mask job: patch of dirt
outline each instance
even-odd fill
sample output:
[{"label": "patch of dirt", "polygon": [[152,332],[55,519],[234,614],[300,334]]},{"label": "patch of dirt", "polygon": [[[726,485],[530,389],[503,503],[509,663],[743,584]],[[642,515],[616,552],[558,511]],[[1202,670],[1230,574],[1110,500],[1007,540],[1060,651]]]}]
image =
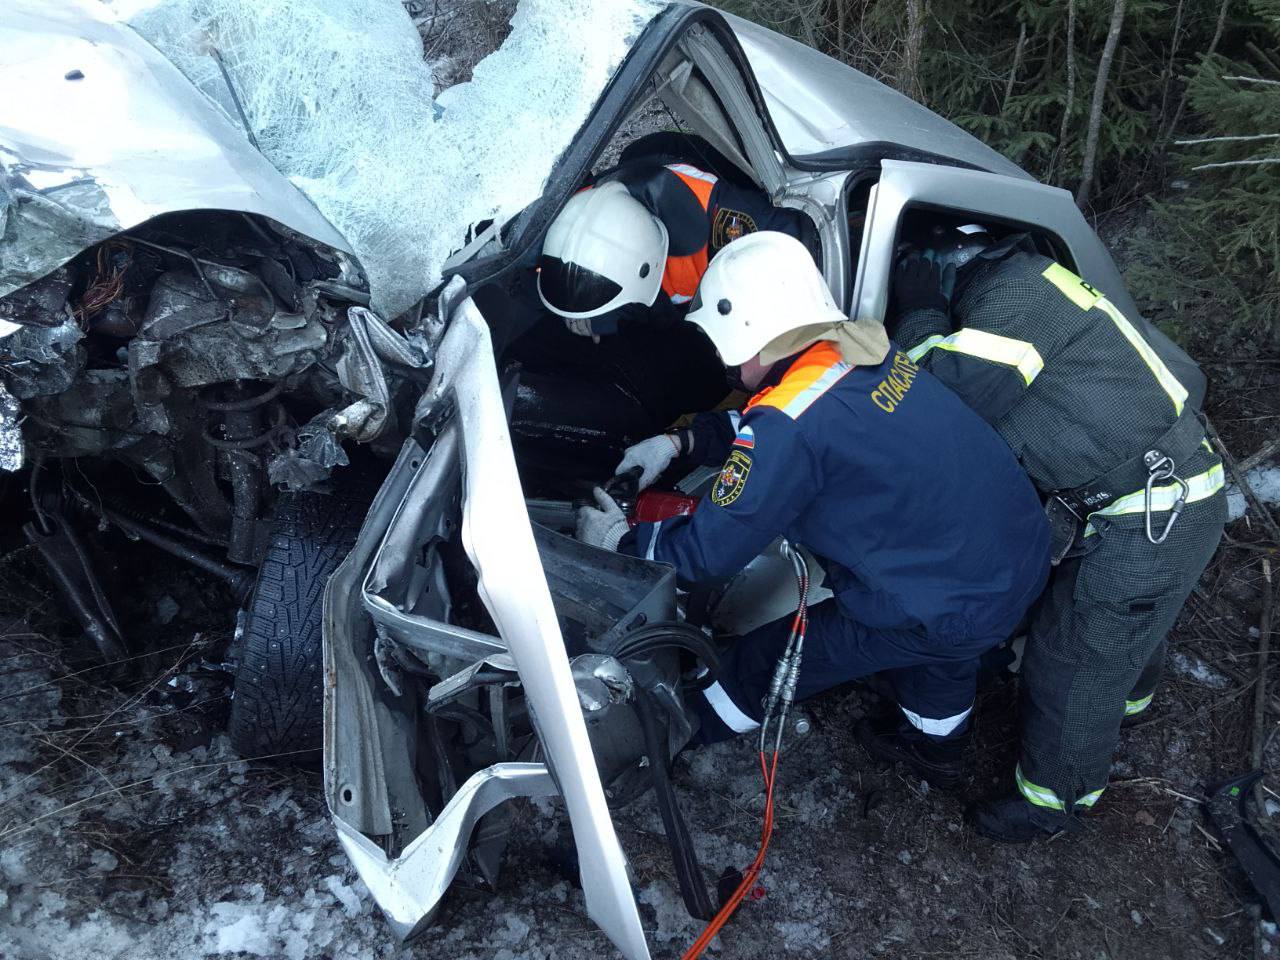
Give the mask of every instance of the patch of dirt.
[{"label": "patch of dirt", "polygon": [[[130,633],[157,650],[155,666],[126,681],[107,682],[101,669],[74,657],[76,631],[61,619],[31,557],[20,552],[0,564],[5,587],[0,653],[0,956],[13,960],[262,956],[292,960],[343,957],[595,960],[615,954],[584,912],[567,820],[554,802],[521,806],[497,894],[467,875],[458,879],[435,926],[412,947],[396,943],[337,845],[314,773],[234,758],[219,730],[227,686],[201,659],[215,660],[227,637],[209,633],[210,623],[231,624],[231,611],[196,578],[153,562],[124,607]],[[943,795],[893,769],[881,769],[852,741],[852,726],[876,699],[861,686],[832,693],[807,706],[813,730],[793,744],[781,765],[779,822],[758,898],[748,901],[709,955],[755,960],[778,957],[1133,958],[1253,956],[1255,931],[1270,948],[1275,930],[1250,918],[1251,888],[1206,824],[1201,786],[1246,767],[1254,670],[1246,609],[1256,595],[1258,570],[1217,564],[1177,629],[1169,675],[1149,716],[1124,735],[1111,784],[1084,834],[1020,848],[996,845],[972,835],[960,820],[965,800],[1009,786],[1014,753],[1016,680],[987,687],[977,710],[973,777],[958,796]],[[681,756],[675,777],[708,879],[753,857],[763,799],[753,746],[742,740]],[[647,796],[617,815],[655,957],[677,957],[701,929],[683,913],[656,810]]]}]

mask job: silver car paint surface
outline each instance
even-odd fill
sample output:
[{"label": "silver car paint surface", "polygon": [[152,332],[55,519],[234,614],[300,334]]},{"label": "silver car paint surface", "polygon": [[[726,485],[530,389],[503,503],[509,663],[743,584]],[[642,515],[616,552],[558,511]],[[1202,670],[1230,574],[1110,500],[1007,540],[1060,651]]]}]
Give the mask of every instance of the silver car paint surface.
[{"label": "silver car paint surface", "polygon": [[738,17],[724,14],[741,44],[765,98],[771,116],[789,153],[796,158],[865,144],[886,143],[924,151],[1011,177],[1030,179],[1017,165],[963,130],[918,103],[866,75],[803,44]]},{"label": "silver car paint surface", "polygon": [[97,0],[5,0],[0,26],[0,110],[0,220],[6,242],[0,246],[0,297],[39,278],[90,246],[159,215],[183,210],[216,209],[261,214],[336,250],[350,253],[344,239],[301,193],[260,154],[232,124],[167,61]]},{"label": "silver car paint surface", "polygon": [[[461,434],[462,544],[478,576],[478,592],[516,666],[537,732],[570,817],[588,913],[628,960],[647,960],[649,955],[623,853],[609,813],[563,641],[531,527],[516,466],[488,326],[470,297],[452,308],[431,381],[418,409],[418,419],[443,405],[453,405],[451,428]],[[353,862],[400,933],[411,933],[429,919],[468,844],[471,828],[484,809],[512,796],[543,796],[547,791],[545,776],[507,777],[498,765],[478,772],[459,790],[459,806],[416,837],[395,860],[376,856],[373,844],[358,841],[360,829],[347,821],[332,789],[342,774],[334,752],[344,738],[332,711],[341,686],[351,681],[350,671],[332,672],[326,684],[326,775],[331,809]],[[347,574],[326,590],[326,671],[337,666],[331,620],[334,584],[348,582]],[[463,281],[454,279],[442,300],[452,305]],[[414,484],[398,485],[407,496]],[[405,451],[417,448],[414,440],[408,440]],[[431,470],[430,457],[419,469]],[[423,885],[408,887],[414,877]]]},{"label": "silver car paint surface", "polygon": [[990,173],[929,164],[884,160],[878,184],[871,191],[854,294],[854,316],[883,322],[886,313],[898,224],[906,207],[912,203],[954,209],[968,214],[1033,225],[1056,235],[1067,247],[1079,273],[1107,295],[1123,313],[1131,317],[1140,315],[1111,257],[1079,211],[1069,192],[1028,179],[1015,180]]},{"label": "silver car paint surface", "polygon": [[542,763],[500,763],[478,772],[462,784],[432,824],[410,843],[398,857],[389,859],[383,849],[335,815],[334,820],[341,844],[395,932],[403,938],[411,937],[429,923],[465,856],[470,836],[480,818],[502,802],[518,798],[554,796],[559,791]]}]

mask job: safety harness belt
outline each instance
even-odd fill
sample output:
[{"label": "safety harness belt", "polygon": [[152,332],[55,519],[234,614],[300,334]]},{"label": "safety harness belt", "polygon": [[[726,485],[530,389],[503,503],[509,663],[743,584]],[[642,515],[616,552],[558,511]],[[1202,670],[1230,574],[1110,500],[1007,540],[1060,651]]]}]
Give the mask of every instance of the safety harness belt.
[{"label": "safety harness belt", "polygon": [[1197,412],[1189,405],[1185,405],[1172,426],[1145,452],[1122,463],[1094,481],[1071,490],[1057,491],[1052,494],[1078,518],[1084,520],[1090,514],[1103,509],[1121,497],[1143,489],[1156,471],[1157,465],[1170,465],[1169,477],[1180,463],[1184,463],[1204,440],[1205,428]]}]

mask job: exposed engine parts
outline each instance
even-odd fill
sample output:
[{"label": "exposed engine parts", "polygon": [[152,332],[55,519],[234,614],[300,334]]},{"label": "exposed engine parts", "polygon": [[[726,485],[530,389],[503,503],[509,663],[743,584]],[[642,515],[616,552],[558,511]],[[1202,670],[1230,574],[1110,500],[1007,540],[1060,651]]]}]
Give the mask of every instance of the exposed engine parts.
[{"label": "exposed engine parts", "polygon": [[395,404],[405,373],[428,366],[429,342],[420,331],[397,332],[364,306],[368,299],[363,280],[346,257],[258,219],[237,214],[201,213],[165,216],[89,249],[47,276],[0,300],[0,389],[0,467],[15,471],[32,454],[47,458],[113,457],[162,488],[201,531],[225,538],[232,562],[253,563],[260,547],[255,530],[270,503],[272,485],[300,491],[325,482],[334,468],[348,464],[342,440],[370,441],[397,427]]},{"label": "exposed engine parts", "polygon": [[[432,357],[431,320],[418,311],[401,332],[367,309],[367,286],[347,257],[266,221],[242,214],[202,212],[167,215],[90,247],[42,278],[0,298],[0,469],[13,473],[25,468],[35,518],[24,527],[67,605],[104,662],[126,662],[131,652],[93,565],[92,531],[116,531],[168,554],[223,583],[242,604],[252,598],[274,543],[300,532],[298,523],[282,517],[282,499],[338,490],[331,472],[350,463],[355,443],[399,445],[403,412],[410,409]],[[234,743],[258,753],[316,749],[319,741],[319,620],[308,606],[290,610],[289,658],[272,668],[259,652],[277,630],[263,609],[253,613],[254,636],[234,643],[228,660],[247,664],[235,682],[241,715],[230,725]],[[321,525],[303,532],[296,549],[306,551],[333,540],[335,525]],[[275,727],[259,722],[253,708],[260,701],[286,704]],[[304,573],[322,578],[341,555],[334,546],[320,564],[309,558]],[[319,595],[314,587],[302,584],[290,590],[304,601]],[[295,500],[285,513],[294,518],[309,508]],[[295,720],[312,733],[300,739],[291,732]]]}]

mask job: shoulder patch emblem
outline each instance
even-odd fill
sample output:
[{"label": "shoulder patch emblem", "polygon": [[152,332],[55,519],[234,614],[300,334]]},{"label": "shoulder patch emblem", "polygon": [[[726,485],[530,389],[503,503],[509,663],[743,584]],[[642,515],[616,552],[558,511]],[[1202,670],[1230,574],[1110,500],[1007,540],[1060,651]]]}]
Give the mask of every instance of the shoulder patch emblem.
[{"label": "shoulder patch emblem", "polygon": [[732,446],[750,450],[754,449],[755,443],[753,429],[749,426],[743,424],[738,431],[732,443]]},{"label": "shoulder patch emblem", "polygon": [[722,508],[728,506],[738,499],[744,488],[748,478],[752,463],[750,455],[742,449],[732,449],[730,454],[711,491],[711,501]]},{"label": "shoulder patch emblem", "polygon": [[757,231],[757,226],[753,218],[744,212],[723,207],[719,207],[715,215],[712,226],[711,243],[712,248],[718,249],[743,236]]}]

